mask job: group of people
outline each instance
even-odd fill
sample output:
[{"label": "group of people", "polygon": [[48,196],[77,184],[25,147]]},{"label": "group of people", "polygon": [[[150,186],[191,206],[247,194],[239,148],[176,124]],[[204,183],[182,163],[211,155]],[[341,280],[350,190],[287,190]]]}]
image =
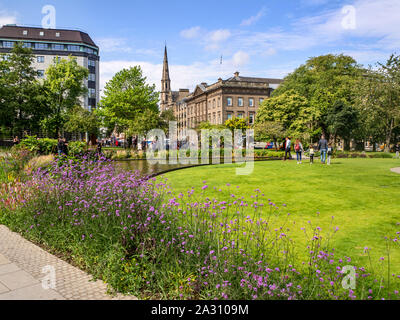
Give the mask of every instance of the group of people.
[{"label": "group of people", "polygon": [[[310,164],[314,163],[315,150],[320,151],[321,159],[321,164],[325,164],[326,161],[329,166],[331,163],[331,158],[333,150],[331,145],[329,144],[324,135],[322,135],[320,139],[316,148],[311,144],[308,151],[310,160]],[[296,152],[297,164],[302,164],[302,157],[304,153],[304,149],[300,139],[296,139],[294,146],[294,151]],[[291,151],[292,143],[290,137],[286,137],[284,143],[285,154],[284,158],[285,162],[288,159],[292,159]]]}]

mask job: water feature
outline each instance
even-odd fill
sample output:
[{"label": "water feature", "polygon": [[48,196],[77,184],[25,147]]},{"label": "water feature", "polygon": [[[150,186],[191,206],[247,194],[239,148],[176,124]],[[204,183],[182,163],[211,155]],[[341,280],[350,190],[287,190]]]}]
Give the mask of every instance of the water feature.
[{"label": "water feature", "polygon": [[144,175],[151,175],[158,174],[162,172],[174,169],[194,166],[189,164],[188,165],[178,164],[158,164],[160,163],[152,164],[146,160],[125,160],[123,161],[116,161],[116,167],[121,170],[140,171]]}]

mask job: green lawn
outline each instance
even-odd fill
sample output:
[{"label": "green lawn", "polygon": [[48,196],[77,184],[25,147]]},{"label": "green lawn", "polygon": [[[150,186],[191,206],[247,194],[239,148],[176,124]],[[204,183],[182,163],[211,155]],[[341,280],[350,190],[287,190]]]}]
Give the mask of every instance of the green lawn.
[{"label": "green lawn", "polygon": [[[327,232],[334,216],[333,226],[338,226],[339,230],[331,242],[338,255],[351,257],[357,265],[369,266],[369,259],[362,248],[370,247],[374,270],[378,272],[387,260],[385,236],[394,237],[396,232],[400,230],[400,208],[400,175],[391,172],[389,168],[400,167],[400,160],[390,159],[335,159],[331,166],[322,165],[317,161],[313,166],[307,162],[297,166],[296,161],[278,161],[256,162],[253,173],[247,176],[240,176],[235,174],[236,165],[218,165],[193,168],[172,172],[165,175],[174,192],[183,192],[194,186],[198,191],[206,180],[209,187],[206,194],[215,196],[220,200],[227,199],[231,193],[242,196],[249,200],[255,189],[259,188],[265,195],[265,203],[269,198],[280,207],[284,202],[287,206],[287,211],[291,213],[290,229],[297,246],[304,249],[305,237],[300,228],[308,225],[307,221],[311,220],[314,226],[319,226]],[[392,241],[390,257],[392,271],[400,274],[400,246]],[[378,262],[380,256],[385,256],[385,262]],[[227,187],[228,182],[231,186]]]}]

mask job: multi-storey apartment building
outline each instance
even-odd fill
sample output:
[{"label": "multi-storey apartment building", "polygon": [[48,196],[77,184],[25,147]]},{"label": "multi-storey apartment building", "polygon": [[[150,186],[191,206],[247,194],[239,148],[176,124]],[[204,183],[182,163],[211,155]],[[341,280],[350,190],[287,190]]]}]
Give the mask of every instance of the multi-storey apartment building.
[{"label": "multi-storey apartment building", "polygon": [[208,121],[212,124],[223,124],[229,119],[235,117],[247,119],[250,125],[254,123],[256,113],[263,100],[269,98],[272,92],[283,81],[280,79],[264,78],[246,77],[240,76],[239,72],[235,72],[233,77],[225,80],[219,78],[217,82],[210,85],[203,83],[197,85],[194,91],[190,94],[188,89],[181,89],[177,92],[171,90],[171,82],[169,76],[169,69],[166,49],[165,51],[162,83],[161,101],[160,105],[161,111],[168,109],[173,109],[178,125],[178,130],[189,128],[195,128],[202,122]]},{"label": "multi-storey apartment building", "polygon": [[65,58],[71,55],[76,58],[78,64],[89,69],[89,77],[85,81],[88,91],[87,96],[82,98],[81,101],[83,107],[90,110],[96,107],[99,100],[99,48],[87,33],[77,30],[55,29],[46,29],[34,27],[28,27],[12,25],[5,25],[0,30],[0,53],[10,53],[16,42],[22,42],[24,46],[32,49],[35,57],[33,66],[38,73],[38,78],[45,78],[45,73],[47,68],[59,59]]}]

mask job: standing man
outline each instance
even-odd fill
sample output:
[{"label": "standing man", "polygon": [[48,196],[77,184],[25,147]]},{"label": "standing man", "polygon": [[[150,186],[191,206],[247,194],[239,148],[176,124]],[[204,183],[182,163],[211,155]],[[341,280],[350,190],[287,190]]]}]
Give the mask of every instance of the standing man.
[{"label": "standing man", "polygon": [[64,141],[60,136],[58,140],[57,147],[58,155],[61,156],[64,152]]},{"label": "standing man", "polygon": [[327,140],[326,140],[324,135],[322,135],[320,141],[319,139],[318,148],[319,152],[320,150],[321,156],[321,163],[324,164],[326,160],[326,154],[328,146]]},{"label": "standing man", "polygon": [[289,156],[289,161],[292,158],[290,150],[291,150],[291,142],[290,137],[288,137],[286,138],[285,151],[285,155],[284,159],[286,162],[287,156],[288,154]]}]

